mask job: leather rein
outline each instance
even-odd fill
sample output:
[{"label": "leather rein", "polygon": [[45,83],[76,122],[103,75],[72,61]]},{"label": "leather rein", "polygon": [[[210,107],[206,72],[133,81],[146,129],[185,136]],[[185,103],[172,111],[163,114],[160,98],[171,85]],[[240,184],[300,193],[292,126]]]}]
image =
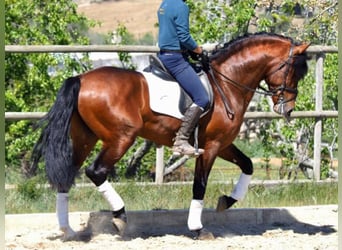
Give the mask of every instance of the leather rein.
[{"label": "leather rein", "polygon": [[[219,84],[217,79],[215,76],[214,72],[224,78],[224,82],[230,83],[237,87],[240,87],[252,92],[260,94],[266,96],[278,96],[278,100],[277,104],[282,106],[286,103],[295,99],[298,92],[297,88],[291,88],[286,86],[289,71],[291,66],[293,62],[293,44],[291,44],[289,54],[287,60],[280,64],[278,68],[270,73],[264,78],[266,78],[277,72],[283,68],[283,67],[287,66],[287,67],[284,73],[284,80],[281,86],[273,89],[268,90],[261,86],[260,85],[255,89],[239,83],[230,78],[209,65],[209,70],[208,72],[211,76],[216,86],[224,104],[227,114],[230,119],[234,119],[234,111],[230,107],[228,103],[227,97],[225,95],[223,90]],[[296,94],[293,98],[285,100],[284,96],[284,92],[288,92]],[[262,90],[258,90],[258,88],[261,89]]]}]

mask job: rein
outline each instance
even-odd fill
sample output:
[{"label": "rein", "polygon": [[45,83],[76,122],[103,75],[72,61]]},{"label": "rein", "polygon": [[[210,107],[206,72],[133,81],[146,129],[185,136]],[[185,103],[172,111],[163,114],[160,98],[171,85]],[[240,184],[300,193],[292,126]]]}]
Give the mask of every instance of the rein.
[{"label": "rein", "polygon": [[[289,55],[286,61],[285,61],[275,70],[268,74],[265,78],[266,78],[282,69],[285,65],[287,67],[284,73],[284,81],[281,86],[277,87],[278,88],[268,90],[261,86],[260,85],[256,88],[252,88],[237,82],[222,73],[209,65],[209,71],[208,71],[213,79],[215,84],[222,99],[228,116],[230,119],[234,119],[234,112],[229,106],[227,98],[218,82],[218,81],[213,72],[213,71],[225,79],[224,81],[232,84],[237,87],[240,87],[252,92],[260,94],[266,96],[273,96],[277,95],[279,97],[278,104],[282,106],[286,103],[296,98],[294,97],[287,100],[284,99],[284,93],[285,91],[296,94],[299,93],[297,89],[287,87],[286,85],[288,74],[291,64],[290,60],[294,59],[293,58],[293,44],[291,44]],[[279,95],[277,93],[280,91]],[[261,89],[261,91],[257,89]]]},{"label": "rein", "polygon": [[[210,67],[209,72],[217,88],[223,102],[228,116],[231,120],[233,119],[235,114],[230,107],[228,103],[227,97],[225,96],[224,92],[218,82],[216,78],[213,73],[212,67]],[[215,72],[218,72],[215,70],[214,68]]]},{"label": "rein", "polygon": [[271,96],[275,94],[273,93],[277,91],[271,91],[266,89],[261,86],[257,86],[263,91],[260,91],[257,89],[252,88],[241,84],[237,82],[220,72],[214,68],[210,67],[211,70],[210,71],[211,75],[213,76],[216,84],[218,84],[217,81],[217,80],[214,76],[213,72],[211,71],[214,71],[225,79],[225,82],[231,83],[236,86],[239,87],[241,87],[249,91],[257,93],[263,95]]}]

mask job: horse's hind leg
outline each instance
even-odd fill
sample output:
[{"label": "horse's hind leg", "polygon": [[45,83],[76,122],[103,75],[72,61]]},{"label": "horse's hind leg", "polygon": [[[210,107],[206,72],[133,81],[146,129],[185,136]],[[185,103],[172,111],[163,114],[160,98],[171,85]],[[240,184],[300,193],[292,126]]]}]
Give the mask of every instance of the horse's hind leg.
[{"label": "horse's hind leg", "polygon": [[115,144],[104,143],[103,147],[93,164],[86,169],[86,174],[92,181],[97,187],[99,192],[101,192],[103,196],[107,201],[111,207],[113,215],[113,224],[121,235],[124,231],[127,221],[124,203],[122,199],[112,186],[107,180],[108,173],[112,169],[114,165],[123,155],[133,143],[135,139],[124,138],[116,139],[121,143]]},{"label": "horse's hind leg", "polygon": [[218,203],[216,210],[219,212],[229,208],[237,201],[243,199],[247,192],[249,183],[250,183],[253,172],[253,165],[251,159],[242,152],[233,144],[232,144],[224,150],[220,152],[218,156],[239,166],[242,171],[241,175],[230,196],[225,195],[220,197]]},{"label": "horse's hind leg", "polygon": [[[76,113],[72,116],[71,135],[73,143],[73,162],[72,166],[79,169],[84,161],[91,151],[96,143],[98,139],[89,129],[83,122]],[[56,210],[60,229],[64,232],[63,240],[71,240],[75,238],[76,234],[70,226],[69,224],[68,209],[68,194],[69,190],[58,190],[56,201]]]}]

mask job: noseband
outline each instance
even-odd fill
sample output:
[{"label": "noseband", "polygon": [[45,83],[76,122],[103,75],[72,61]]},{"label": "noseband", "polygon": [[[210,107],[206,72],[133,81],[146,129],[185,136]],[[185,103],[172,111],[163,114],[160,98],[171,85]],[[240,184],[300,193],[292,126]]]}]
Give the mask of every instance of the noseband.
[{"label": "noseband", "polygon": [[[269,93],[268,95],[273,96],[278,96],[278,100],[277,104],[282,106],[286,103],[291,101],[295,99],[298,93],[298,92],[297,88],[291,88],[286,86],[289,71],[291,66],[293,62],[293,44],[291,44],[289,55],[286,61],[281,64],[277,69],[266,76],[266,78],[267,78],[280,70],[284,67],[286,66],[286,70],[284,72],[284,79],[282,85],[276,88],[268,90],[265,89],[260,86],[258,87]],[[286,100],[284,97],[284,92],[289,92],[295,94],[295,96],[291,98]]]}]

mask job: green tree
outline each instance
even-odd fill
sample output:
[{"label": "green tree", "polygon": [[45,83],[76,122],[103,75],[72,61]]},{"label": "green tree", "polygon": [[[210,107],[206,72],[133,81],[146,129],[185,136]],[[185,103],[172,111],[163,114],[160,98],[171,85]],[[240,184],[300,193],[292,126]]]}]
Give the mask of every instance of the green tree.
[{"label": "green tree", "polygon": [[248,31],[250,21],[255,13],[255,0],[238,1],[236,0],[227,2],[229,1],[217,0],[208,0],[204,1],[192,0],[188,0],[187,3],[189,6],[191,12],[190,19],[191,24],[190,27],[190,32],[200,44],[209,43],[225,42],[244,34]]},{"label": "green tree", "polygon": [[[311,43],[313,45],[337,45],[337,1],[299,1],[295,2],[286,0],[282,2],[279,6],[275,6],[273,1],[259,1],[258,6],[266,9],[255,19],[259,30],[281,33],[291,37],[298,41],[303,41]],[[290,125],[274,120],[274,127],[278,127],[283,141],[282,145],[279,148],[279,154],[293,160],[292,164],[297,164],[298,157],[291,144],[298,140],[298,131],[305,129],[306,140],[303,144],[308,144],[308,156],[312,158],[313,142],[313,133],[314,119],[299,119],[292,121]],[[337,77],[338,73],[337,64],[337,54],[327,54],[324,63],[324,83],[323,110],[337,110]],[[303,111],[315,109],[313,99],[315,99],[315,70],[314,59],[310,64],[309,72],[304,80],[300,82],[298,87],[299,93],[296,103],[296,110]],[[331,144],[337,132],[337,119],[325,119],[323,130],[323,141]],[[322,162],[321,170],[326,172],[325,162],[323,159]],[[324,174],[321,175],[324,179]]]},{"label": "green tree", "polygon": [[[7,53],[5,56],[5,111],[46,111],[50,107],[63,80],[67,77],[78,72],[89,69],[90,65],[86,55],[54,53]],[[59,1],[27,0],[5,0],[5,7],[6,11],[5,22],[5,45],[47,45],[51,44],[55,45],[88,44],[89,42],[87,35],[88,28],[95,25],[95,22],[89,20],[85,17],[77,13],[77,5],[72,1],[63,0]],[[35,140],[35,136],[32,132],[32,122],[24,121],[17,122],[6,122],[5,135],[6,157],[6,165],[13,164],[18,165],[21,158],[28,159],[28,153],[32,147]]]},{"label": "green tree", "polygon": [[[337,1],[300,0],[296,1],[287,0],[283,1],[255,1],[251,0],[245,1],[208,0],[204,1],[191,0],[186,1],[190,5],[191,13],[191,32],[199,43],[215,43],[228,41],[244,34],[248,31],[264,31],[277,33],[292,37],[296,41],[302,41],[311,43],[313,45],[337,45],[337,21],[338,17],[337,8]],[[313,127],[313,119],[297,119],[292,122],[290,126],[282,121],[276,120],[271,121],[267,126],[263,126],[264,129],[271,127],[278,128],[276,132],[280,134],[283,141],[283,145],[279,147],[278,153],[274,149],[273,153],[293,158],[295,153],[290,145],[296,140],[297,132],[303,126],[308,129]],[[337,54],[328,54],[325,59],[324,72],[324,110],[337,110]],[[314,110],[314,104],[315,80],[314,61],[310,62],[310,70],[306,78],[299,83],[299,94],[297,98],[296,110],[301,111],[310,110]],[[337,119],[325,119],[324,124],[323,139],[328,142],[331,142],[337,132]],[[312,146],[313,134],[312,129],[309,134],[310,145]],[[268,147],[269,140],[263,140],[265,149],[269,148]],[[262,109],[267,110],[269,104],[265,101]],[[264,158],[269,158],[269,153],[264,151],[265,153]],[[262,138],[268,138],[263,130]],[[308,153],[312,156],[312,152]]]}]

